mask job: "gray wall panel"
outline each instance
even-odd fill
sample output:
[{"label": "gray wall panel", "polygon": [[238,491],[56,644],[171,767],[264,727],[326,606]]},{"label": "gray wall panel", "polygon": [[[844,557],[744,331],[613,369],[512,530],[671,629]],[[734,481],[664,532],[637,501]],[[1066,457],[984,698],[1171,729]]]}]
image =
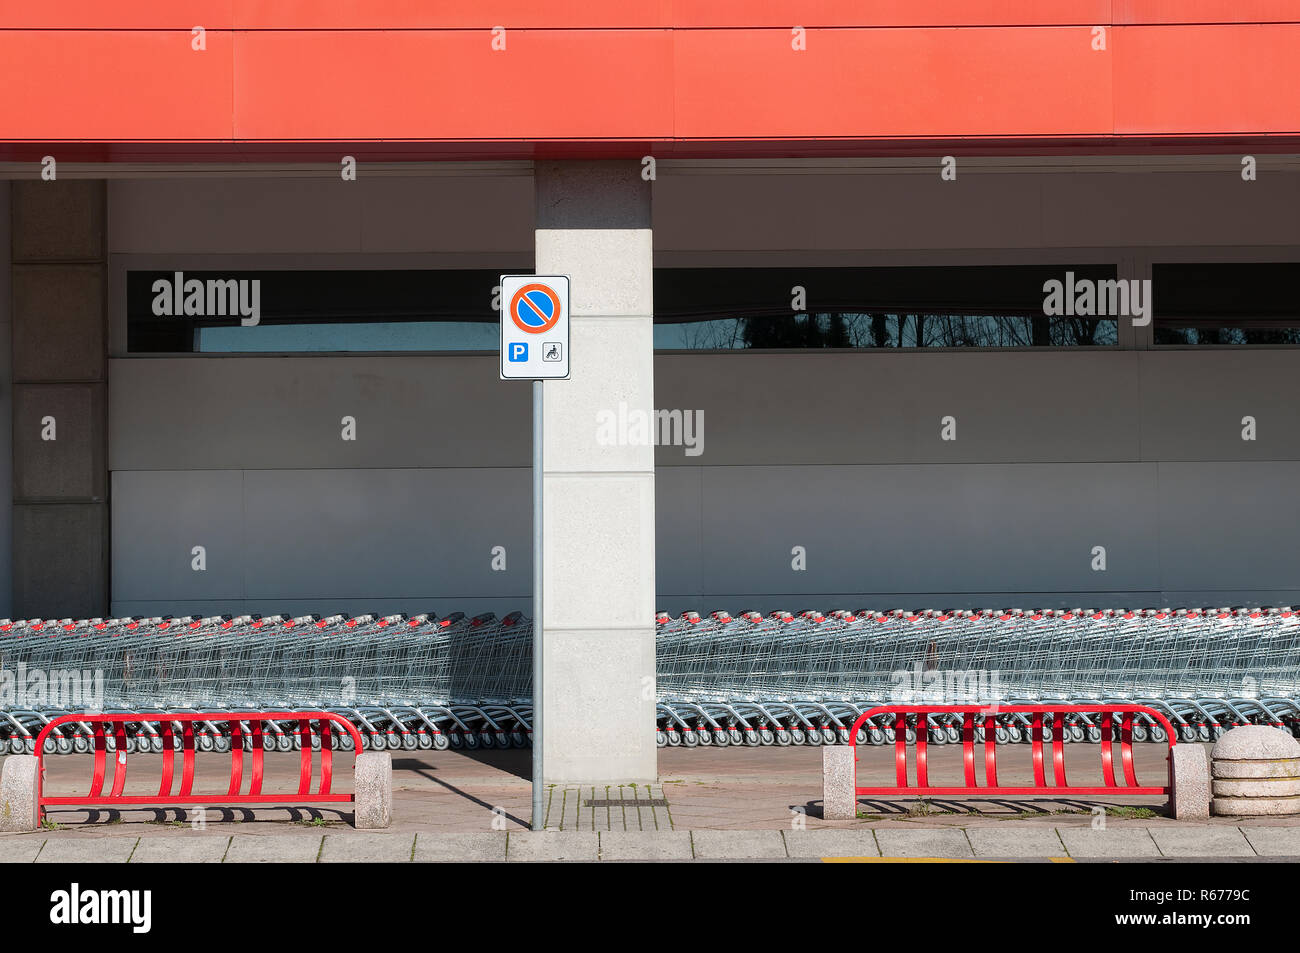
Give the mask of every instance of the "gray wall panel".
[{"label": "gray wall panel", "polygon": [[[1048,606],[1300,602],[1295,456],[1296,350],[1241,352],[1174,352],[660,355],[656,360],[656,407],[705,410],[704,454],[686,458],[679,446],[657,450],[657,605],[665,609],[1035,604]],[[114,500],[115,529],[125,535],[198,531],[171,510],[183,492],[131,483],[149,469],[243,469],[247,480],[241,586],[224,611],[527,610],[531,584],[528,495],[528,389],[499,382],[491,357],[408,357],[113,360],[111,415],[116,494],[125,486],[139,496]],[[161,557],[115,546],[115,611],[211,611],[214,590],[186,589],[190,543],[181,548],[180,579],[151,569]],[[201,529],[227,520],[217,495],[192,501]],[[355,446],[338,440],[338,417],[357,415],[361,438]],[[1251,411],[1261,421],[1259,442],[1240,442],[1240,416]],[[948,412],[958,417],[958,441],[940,442],[938,418]],[[507,545],[508,573],[489,572],[490,546]],[[791,546],[808,547],[808,572],[790,571]],[[1107,547],[1107,572],[1089,569],[1094,545]]]},{"label": "gray wall panel", "polygon": [[656,552],[656,586],[659,593],[689,593],[697,596],[702,594],[703,576],[703,476],[706,469],[695,467],[661,467],[656,470],[655,478]]},{"label": "gray wall panel", "polygon": [[[1138,499],[1141,481],[1154,479],[1154,468],[1125,464],[710,468],[704,474],[704,592],[762,593],[1019,591],[1023,592],[1157,589],[1153,513],[1144,515],[1133,506],[1116,506],[1117,499]],[[1108,567],[1105,573],[1090,570],[1092,546],[1106,546]],[[807,571],[791,570],[791,549],[798,544],[807,550]]]},{"label": "gray wall panel", "polygon": [[[236,470],[170,471],[122,472],[112,474],[112,591],[114,604],[124,601],[157,599],[163,593],[174,600],[233,600],[243,598],[243,577],[246,552],[244,544],[242,472]],[[206,551],[206,571],[193,570],[193,547],[202,545]]]},{"label": "gray wall panel", "polygon": [[1219,590],[1266,589],[1300,589],[1300,463],[1163,463],[1158,466],[1160,565],[1163,588]]},{"label": "gray wall panel", "polygon": [[1227,156],[1218,168],[1186,172],[1139,160],[1141,168],[1090,170],[1085,162],[1075,169],[1036,174],[1031,160],[1008,175],[1008,168],[979,172],[975,167],[998,160],[960,159],[956,181],[941,180],[936,159],[917,172],[877,168],[836,170],[836,161],[787,160],[785,169],[758,169],[755,163],[730,163],[734,168],[698,168],[704,163],[661,162],[654,195],[655,252],[672,251],[910,250],[1065,248],[1104,246],[1253,245],[1300,243],[1300,219],[1286,212],[1300,205],[1300,177],[1287,168],[1269,167],[1270,157],[1260,156],[1260,178],[1242,187],[1239,163]]},{"label": "gray wall panel", "polygon": [[[247,469],[473,466],[528,466],[530,462],[531,398],[528,386],[499,381],[496,357],[328,357],[111,360],[110,404],[111,470],[236,468]],[[357,441],[341,440],[342,416],[357,418]]]},{"label": "gray wall panel", "polygon": [[[275,612],[310,604],[317,611],[335,611],[339,605],[422,607],[437,599],[474,612],[484,599],[508,602],[513,610],[531,599],[531,502],[528,470],[461,470],[409,470],[120,472],[113,475],[114,612],[147,605],[149,614],[164,611],[233,611],[261,600]],[[193,546],[206,546],[207,571],[191,569]],[[492,547],[506,547],[506,571],[491,570]]]},{"label": "gray wall panel", "polygon": [[[531,593],[531,485],[527,469],[464,470],[252,471],[245,472],[246,596],[250,599],[427,598],[462,595],[468,600],[490,597],[523,596]],[[507,548],[507,571],[491,571],[491,548],[500,545]]]},{"label": "gray wall panel", "polygon": [[[1195,351],[1185,350],[1143,352],[1140,356],[1143,459],[1165,461],[1237,461],[1300,460],[1300,350],[1259,350],[1244,351],[1218,350]],[[1242,441],[1242,417],[1255,416],[1257,425],[1256,441]]]},{"label": "gray wall panel", "polygon": [[[704,453],[688,458],[680,447],[658,448],[655,461],[659,466],[765,464],[789,460],[806,464],[1015,462],[1026,461],[1137,461],[1139,448],[1137,356],[1133,351],[1106,352],[828,353],[779,354],[663,355],[656,360],[656,407],[704,411]],[[940,440],[941,418],[956,417],[956,441]]]}]

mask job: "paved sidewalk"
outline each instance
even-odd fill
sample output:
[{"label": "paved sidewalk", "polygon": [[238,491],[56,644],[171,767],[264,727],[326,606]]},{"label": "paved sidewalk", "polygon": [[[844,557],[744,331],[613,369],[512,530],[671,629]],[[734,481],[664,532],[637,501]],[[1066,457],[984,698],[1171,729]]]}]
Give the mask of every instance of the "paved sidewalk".
[{"label": "paved sidewalk", "polygon": [[[547,793],[547,832],[530,832],[530,753],[525,750],[393,752],[394,822],[389,832],[353,831],[350,806],[177,809],[51,809],[55,829],[28,835],[0,835],[0,862],[242,862],[619,860],[814,860],[825,858],[992,860],[1229,858],[1251,860],[1300,857],[1300,819],[1215,818],[1194,826],[1170,819],[1162,797],[1051,795],[993,800],[929,798],[860,798],[857,819],[831,822],[821,818],[821,750],[817,748],[661,749],[659,781],[651,785],[554,786]],[[47,758],[46,791],[86,791],[92,759],[73,755]],[[217,805],[229,781],[229,755],[200,754],[195,791],[210,792]],[[297,790],[299,758],[290,753],[267,755],[265,790]],[[893,783],[893,748],[859,749],[861,783]],[[125,793],[147,794],[158,789],[158,756],[132,755]],[[960,746],[932,749],[931,778],[949,784],[962,776]],[[1029,751],[1008,747],[998,757],[1004,784],[1031,780]],[[1166,769],[1163,745],[1140,745],[1135,751],[1139,779],[1161,778]],[[1086,784],[1100,759],[1094,745],[1069,748],[1070,780]],[[351,757],[336,758],[336,790],[351,790]]]},{"label": "paved sidewalk", "polygon": [[782,861],[857,860],[865,862],[931,860],[958,861],[1044,861],[1211,859],[1292,861],[1300,857],[1300,828],[1193,825],[1165,828],[1130,827],[1105,829],[1008,824],[995,827],[927,827],[872,829],[632,831],[421,833],[296,830],[233,834],[186,830],[138,836],[91,835],[66,831],[0,836],[0,863],[234,863],[433,862]]}]

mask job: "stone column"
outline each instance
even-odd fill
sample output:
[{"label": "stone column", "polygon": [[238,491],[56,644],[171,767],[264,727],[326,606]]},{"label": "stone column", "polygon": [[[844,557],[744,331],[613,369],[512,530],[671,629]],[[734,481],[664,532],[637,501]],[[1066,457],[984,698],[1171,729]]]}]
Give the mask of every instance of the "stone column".
[{"label": "stone column", "polygon": [[547,783],[650,781],[656,777],[654,666],[655,529],[653,444],[603,443],[596,435],[602,413],[653,411],[652,260],[650,183],[642,179],[640,162],[540,162],[536,169],[536,273],[571,276],[571,380],[544,384],[543,450],[544,496],[544,770]]},{"label": "stone column", "polygon": [[106,463],[106,189],[103,180],[14,181],[11,192],[11,256],[13,408],[13,606],[15,617],[94,617],[108,610],[108,479]]}]

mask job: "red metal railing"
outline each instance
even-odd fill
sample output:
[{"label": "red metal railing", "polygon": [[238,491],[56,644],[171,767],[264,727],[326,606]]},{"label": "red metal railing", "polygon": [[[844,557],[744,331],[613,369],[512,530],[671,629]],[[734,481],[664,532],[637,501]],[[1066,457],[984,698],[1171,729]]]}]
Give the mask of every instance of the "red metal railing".
[{"label": "red metal railing", "polygon": [[[850,744],[855,744],[859,729],[867,720],[884,715],[892,715],[895,738],[896,786],[857,786],[856,756],[854,767],[855,792],[859,795],[1040,795],[1046,792],[1097,795],[1120,793],[1138,795],[1169,795],[1171,786],[1140,786],[1136,776],[1132,752],[1134,715],[1142,714],[1162,724],[1171,750],[1175,745],[1175,731],[1165,716],[1146,706],[1100,704],[1095,706],[1063,705],[1013,705],[992,707],[973,705],[883,705],[868,710],[855,721],[850,734]],[[1034,786],[1006,786],[999,784],[997,766],[996,717],[1003,714],[1030,714]],[[929,784],[927,755],[928,715],[961,714],[964,786],[938,786]],[[1074,715],[1100,715],[1100,748],[1103,785],[1070,785],[1066,773],[1064,732],[1065,718]],[[916,784],[909,784],[907,758],[907,716],[915,715]],[[985,785],[980,787],[977,779],[975,730],[977,718],[983,720],[983,754]],[[1054,784],[1048,784],[1045,762],[1044,715],[1052,715],[1051,761]],[[1112,739],[1119,715],[1120,755],[1124,783],[1117,782]],[[1090,744],[1075,744],[1070,747],[1094,747]]]},{"label": "red metal railing", "polygon": [[[358,730],[339,714],[320,711],[294,712],[226,712],[202,713],[132,713],[59,716],[44,726],[37,739],[36,758],[44,759],[46,738],[61,725],[90,725],[92,730],[94,761],[91,788],[87,795],[45,795],[43,789],[44,761],[39,764],[38,803],[41,817],[46,805],[104,807],[136,805],[216,806],[242,804],[352,802],[353,794],[330,793],[333,776],[333,739],[329,725],[332,721],[351,736],[354,753],[363,750]],[[301,749],[299,783],[297,793],[263,793],[265,723],[270,722],[296,722]],[[194,723],[229,723],[231,744],[230,778],[227,793],[194,794],[196,740]],[[127,772],[127,724],[156,723],[163,745],[161,756],[161,781],[156,795],[124,795]],[[320,779],[316,791],[312,791],[313,763],[312,722],[318,722],[320,741]],[[107,741],[110,729],[115,741],[112,787],[108,794],[102,793],[106,777]],[[180,727],[182,759],[179,790],[174,794],[176,725]],[[247,793],[242,793],[244,770],[244,738],[251,740],[251,771]],[[278,728],[269,734],[280,735]]]}]

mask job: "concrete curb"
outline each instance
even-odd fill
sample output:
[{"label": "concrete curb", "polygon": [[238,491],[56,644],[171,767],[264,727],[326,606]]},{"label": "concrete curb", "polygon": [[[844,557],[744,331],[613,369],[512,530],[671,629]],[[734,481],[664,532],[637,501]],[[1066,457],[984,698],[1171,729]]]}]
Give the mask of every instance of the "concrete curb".
[{"label": "concrete curb", "polygon": [[709,830],[648,832],[532,831],[449,833],[335,830],[324,833],[312,830],[225,834],[201,833],[97,835],[58,831],[0,837],[0,863],[225,863],[436,862],[803,861],[841,858],[884,862],[894,860],[1010,860],[1206,858],[1266,858],[1300,856],[1300,827],[1254,827],[1188,823],[1150,828],[1002,824],[984,827],[915,827],[794,830]]}]

